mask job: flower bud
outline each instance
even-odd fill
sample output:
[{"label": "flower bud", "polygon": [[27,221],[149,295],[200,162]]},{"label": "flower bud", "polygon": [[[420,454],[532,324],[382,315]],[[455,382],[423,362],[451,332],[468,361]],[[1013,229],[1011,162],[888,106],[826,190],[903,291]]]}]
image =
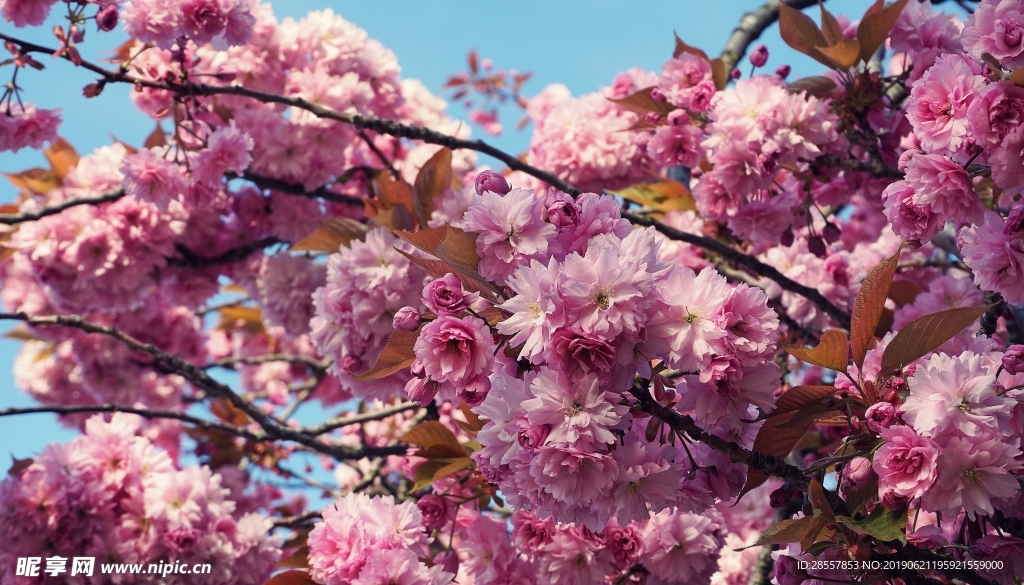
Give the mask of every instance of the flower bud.
[{"label": "flower bud", "polygon": [[443,277],[433,280],[424,287],[422,294],[422,300],[425,306],[439,315],[456,315],[466,310],[474,302],[479,299],[479,293],[465,294],[462,283],[456,275],[449,273]]},{"label": "flower bud", "polygon": [[83,88],[83,93],[84,97],[88,98],[92,98],[97,96],[101,94],[105,86],[106,82],[105,80],[101,80],[94,82],[87,85]]},{"label": "flower bud", "polygon": [[831,222],[827,222],[822,232],[822,236],[827,243],[835,243],[841,238],[841,230],[837,225]]},{"label": "flower bud", "polygon": [[517,434],[517,441],[520,447],[529,450],[535,449],[543,444],[547,437],[550,430],[548,425],[531,425],[527,427],[521,428]]},{"label": "flower bud", "polygon": [[769,496],[771,509],[780,509],[793,497],[792,486],[787,483],[773,491]]},{"label": "flower bud", "polygon": [[477,175],[475,181],[475,188],[478,195],[488,191],[503,195],[508,193],[511,189],[506,179],[500,174],[491,170],[484,170]]},{"label": "flower bud", "polygon": [[730,75],[732,79],[740,79],[741,75],[742,75],[739,69],[735,68],[731,71]]},{"label": "flower bud", "polygon": [[71,40],[76,43],[82,43],[84,40],[85,31],[77,25],[73,24],[69,29],[70,35]]},{"label": "flower bud", "polygon": [[784,247],[788,247],[792,246],[795,240],[795,236],[791,225],[790,227],[789,225],[783,233],[780,240],[780,245]]},{"label": "flower bud", "polygon": [[424,528],[429,532],[435,529],[440,529],[444,527],[454,518],[453,509],[449,504],[446,498],[440,495],[433,493],[429,493],[418,500],[417,505],[422,515],[423,523]]},{"label": "flower bud", "polygon": [[108,32],[112,30],[117,26],[119,17],[117,4],[110,4],[100,9],[96,16],[96,22],[97,26],[100,31]]},{"label": "flower bud", "polygon": [[827,254],[827,248],[823,239],[819,236],[811,236],[808,240],[808,249],[811,253],[820,258],[824,258]]},{"label": "flower bud", "polygon": [[398,310],[394,316],[393,321],[393,326],[396,331],[407,332],[412,332],[418,329],[422,320],[419,310],[409,305]]},{"label": "flower bud", "polygon": [[572,227],[578,224],[581,210],[574,200],[567,193],[552,189],[549,190],[544,202],[548,222],[559,229]]},{"label": "flower bud", "polygon": [[415,377],[406,382],[405,390],[411,401],[415,402],[421,406],[425,406],[432,402],[438,391],[438,386],[437,382],[425,378]]},{"label": "flower bud", "polygon": [[665,102],[667,98],[665,96],[657,87],[653,87],[650,92],[650,97],[656,102]]},{"label": "flower bud", "polygon": [[896,408],[891,402],[880,402],[869,407],[865,413],[865,423],[870,430],[875,433],[880,433],[882,429],[890,427],[896,419]]},{"label": "flower bud", "polygon": [[857,490],[864,486],[874,477],[874,473],[871,461],[864,457],[855,457],[843,468],[843,478],[846,483],[847,489]]},{"label": "flower bud", "polygon": [[1012,345],[1004,352],[1001,363],[1005,371],[1012,375],[1024,372],[1024,345]]},{"label": "flower bud", "polygon": [[416,359],[410,367],[410,371],[412,375],[416,377],[423,378],[426,376],[425,372],[425,368],[421,360]]},{"label": "flower bud", "polygon": [[749,60],[754,67],[761,67],[765,65],[769,56],[768,48],[763,44],[761,44],[751,52],[749,56]]},{"label": "flower bud", "polygon": [[490,389],[491,383],[488,377],[484,375],[479,375],[463,387],[458,390],[458,395],[468,406],[473,407],[480,405],[486,397]]},{"label": "flower bud", "polygon": [[459,563],[459,559],[457,553],[453,550],[448,550],[438,554],[433,560],[435,565],[440,565],[445,572],[456,574],[458,573]]},{"label": "flower bud", "polygon": [[854,432],[859,432],[863,429],[863,424],[861,420],[858,416],[854,415],[854,416],[849,417],[849,424],[851,428]]},{"label": "flower bud", "polygon": [[649,112],[644,115],[644,121],[649,124],[653,125],[657,125],[660,121],[661,117],[661,114],[654,112]]},{"label": "flower bud", "polygon": [[775,561],[775,577],[779,585],[800,585],[809,578],[807,572],[799,567],[799,562],[796,558],[786,555],[780,555]]},{"label": "flower bud", "polygon": [[791,72],[791,66],[786,64],[779,66],[776,70],[775,74],[779,76],[784,80]]}]

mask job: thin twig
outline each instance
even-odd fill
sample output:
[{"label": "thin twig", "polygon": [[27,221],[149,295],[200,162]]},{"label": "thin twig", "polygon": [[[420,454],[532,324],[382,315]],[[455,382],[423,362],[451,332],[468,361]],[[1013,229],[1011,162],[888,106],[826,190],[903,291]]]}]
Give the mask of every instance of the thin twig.
[{"label": "thin twig", "polygon": [[420,408],[419,404],[412,402],[407,402],[383,409],[344,417],[340,417],[315,426],[302,428],[301,431],[312,436],[318,436],[336,429],[355,424],[383,419],[412,409]]},{"label": "thin twig", "polygon": [[271,362],[288,362],[306,365],[315,371],[325,371],[330,365],[330,360],[321,360],[308,356],[289,354],[276,353],[274,354],[268,354],[252,356],[240,356],[224,358],[201,366],[202,370],[217,367],[229,369],[234,369],[238,365],[256,365]]}]

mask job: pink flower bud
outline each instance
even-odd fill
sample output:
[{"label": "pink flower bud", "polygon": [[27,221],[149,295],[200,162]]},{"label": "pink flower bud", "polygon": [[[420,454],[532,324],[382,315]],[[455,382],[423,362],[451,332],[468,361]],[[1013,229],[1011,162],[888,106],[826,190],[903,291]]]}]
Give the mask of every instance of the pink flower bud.
[{"label": "pink flower bud", "polygon": [[458,395],[461,400],[471,407],[479,406],[485,399],[491,387],[491,383],[488,377],[484,375],[479,375],[463,387],[458,390]]},{"label": "pink flower bud", "polygon": [[843,478],[846,483],[847,489],[857,490],[866,485],[874,476],[874,472],[872,468],[872,462],[868,459],[864,457],[855,457],[843,468]]},{"label": "pink flower bud", "polygon": [[421,378],[424,378],[426,375],[424,366],[421,360],[416,359],[410,367],[410,373],[414,376]]},{"label": "pink flower bud", "polygon": [[478,195],[488,191],[503,195],[508,193],[511,189],[511,187],[502,175],[492,170],[484,170],[477,175],[475,181],[475,188]]},{"label": "pink flower bud", "polygon": [[418,309],[410,306],[406,306],[398,310],[394,316],[393,321],[393,326],[396,331],[409,332],[415,331],[419,328],[422,318]]},{"label": "pink flower bud", "polygon": [[783,247],[787,247],[792,246],[795,240],[795,236],[793,231],[792,226],[788,226],[781,236],[780,243]]},{"label": "pink flower bud", "polygon": [[754,67],[761,67],[765,65],[769,56],[768,48],[763,44],[761,44],[750,53],[749,58],[750,61]]},{"label": "pink flower bud", "polygon": [[113,30],[118,25],[118,17],[119,17],[117,4],[110,4],[100,9],[96,16],[96,23],[99,30],[106,32]]},{"label": "pink flower bud", "polygon": [[454,510],[449,504],[446,498],[440,495],[433,493],[429,493],[418,500],[417,505],[422,515],[424,528],[429,532],[435,529],[440,529],[446,526],[454,517]]},{"label": "pink flower bud", "polygon": [[665,102],[667,98],[657,87],[651,89],[650,94],[651,98],[656,102]]},{"label": "pink flower bud", "polygon": [[70,36],[73,42],[80,43],[84,41],[85,30],[77,25],[73,24],[70,28]]},{"label": "pink flower bud", "polygon": [[1001,363],[1003,367],[1009,374],[1013,375],[1024,372],[1024,345],[1012,345],[1004,352]]},{"label": "pink flower bud", "polygon": [[807,572],[799,567],[799,562],[796,558],[786,555],[780,555],[775,562],[775,572],[776,580],[779,585],[800,585],[809,578]]},{"label": "pink flower bud", "polygon": [[689,113],[684,109],[678,109],[668,114],[667,118],[670,125],[676,127],[686,126],[690,124],[690,120]]},{"label": "pink flower bud", "polygon": [[828,222],[822,231],[822,235],[825,241],[830,244],[839,241],[841,234],[840,228],[835,223]]},{"label": "pink flower bud", "polygon": [[572,227],[578,224],[581,210],[574,200],[566,193],[552,189],[548,191],[548,194],[545,200],[545,205],[548,222],[560,229]]},{"label": "pink flower bud", "polygon": [[86,85],[83,89],[83,93],[84,97],[88,98],[92,98],[97,96],[101,94],[104,88],[105,84],[105,80],[100,80]]},{"label": "pink flower bud", "polygon": [[740,79],[741,75],[742,75],[739,69],[733,69],[730,75],[732,79]]},{"label": "pink flower bud", "polygon": [[819,236],[811,236],[808,240],[808,250],[813,254],[819,258],[824,258],[827,254],[827,248],[823,239]]},{"label": "pink flower bud", "polygon": [[791,72],[791,66],[785,64],[778,67],[775,73],[777,75],[783,79],[786,79]]},{"label": "pink flower bud", "polygon": [[415,377],[406,382],[405,391],[412,401],[424,406],[432,402],[438,391],[438,383],[424,378]]},{"label": "pink flower bud", "polygon": [[458,554],[453,550],[448,550],[438,554],[433,560],[435,565],[440,565],[445,572],[457,574],[459,566],[459,561]]},{"label": "pink flower bud", "polygon": [[479,293],[466,294],[459,278],[452,273],[448,273],[442,278],[433,280],[424,287],[422,294],[422,301],[427,308],[439,315],[456,315],[468,309],[472,303],[479,299]]},{"label": "pink flower bud", "polygon": [[888,402],[880,402],[869,407],[865,413],[865,421],[868,428],[875,433],[880,433],[882,429],[889,428],[895,420],[896,416],[896,407],[892,404]]},{"label": "pink flower bud", "polygon": [[517,435],[517,442],[523,448],[529,450],[535,449],[543,444],[549,434],[550,430],[547,425],[532,425],[520,429]]}]

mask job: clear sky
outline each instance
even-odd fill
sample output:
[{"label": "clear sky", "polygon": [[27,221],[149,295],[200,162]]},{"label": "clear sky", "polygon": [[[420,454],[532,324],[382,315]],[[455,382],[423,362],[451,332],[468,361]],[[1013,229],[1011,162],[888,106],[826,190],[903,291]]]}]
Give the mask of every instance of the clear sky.
[{"label": "clear sky", "polygon": [[[534,78],[523,88],[526,96],[534,95],[550,83],[565,83],[575,95],[588,93],[610,83],[616,73],[634,66],[657,72],[673,50],[673,30],[689,43],[717,55],[743,13],[760,5],[760,0],[532,0],[514,2],[487,0],[372,0],[288,0],[272,4],[279,19],[300,17],[312,10],[329,8],[368,32],[397,54],[403,77],[419,79],[437,94],[449,75],[464,69],[466,53],[475,47],[482,58],[492,58],[496,67],[534,72]],[[81,97],[81,89],[95,77],[64,62],[39,55],[46,68],[43,72],[23,71],[18,77],[26,99],[45,107],[63,108],[62,134],[83,154],[111,141],[111,134],[126,143],[140,145],[155,124],[135,110],[128,98],[129,86],[108,86],[100,97],[88,100]],[[31,457],[49,442],[69,440],[75,434],[60,427],[52,414],[0,418],[0,473],[6,470],[8,456]],[[0,338],[0,408],[32,404],[14,385],[11,370],[20,343]],[[762,39],[770,49],[769,71],[786,62],[794,67],[791,79],[821,72],[818,64],[783,47],[774,25]],[[82,49],[84,58],[95,61],[125,39],[123,32],[100,34],[90,27]],[[38,152],[24,150],[17,154],[0,153],[0,170],[10,172],[46,164]],[[23,30],[0,22],[1,31],[50,46],[57,44],[48,30],[61,21],[53,16],[46,26]],[[490,141],[509,152],[519,153],[527,148],[530,128],[521,133],[512,131]],[[833,0],[828,3],[834,13],[848,13],[856,20],[871,3],[867,0]],[[0,202],[12,201],[17,192],[5,181],[0,181]],[[513,127],[519,115],[514,112],[502,119],[508,129]],[[457,103],[449,109],[456,118],[466,114]],[[0,69],[0,78],[5,84],[11,68]],[[746,77],[750,64],[744,61],[740,68]],[[484,136],[475,127],[474,136]],[[10,328],[0,324],[0,333]],[[809,11],[817,20],[817,10]]]}]

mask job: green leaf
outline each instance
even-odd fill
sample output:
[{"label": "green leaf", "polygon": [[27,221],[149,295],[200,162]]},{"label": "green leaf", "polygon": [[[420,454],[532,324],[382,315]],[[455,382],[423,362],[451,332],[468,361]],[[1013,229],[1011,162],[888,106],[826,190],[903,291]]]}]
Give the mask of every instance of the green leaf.
[{"label": "green leaf", "polygon": [[907,365],[937,348],[975,321],[988,310],[989,306],[956,308],[921,316],[903,327],[886,347],[882,359],[881,372],[886,373],[901,370]]},{"label": "green leaf", "polygon": [[352,376],[355,380],[362,381],[374,380],[388,376],[411,366],[415,360],[414,345],[418,336],[417,332],[410,332],[394,331],[389,338],[384,348],[371,368],[366,372]]},{"label": "green leaf", "polygon": [[895,254],[881,262],[872,269],[864,280],[856,298],[851,316],[851,342],[854,361],[859,369],[863,364],[865,355],[874,343],[874,334],[883,310],[898,262],[902,245]]},{"label": "green leaf", "polygon": [[807,348],[800,346],[786,346],[782,349],[800,360],[836,371],[846,371],[849,359],[849,340],[846,333],[839,329],[829,329],[822,334],[818,345],[813,348]]},{"label": "green leaf", "polygon": [[858,26],[857,38],[860,45],[860,56],[865,62],[869,61],[874,53],[882,44],[888,36],[899,15],[909,0],[898,0],[889,6],[879,9],[880,0],[875,5],[871,7],[862,18]]},{"label": "green leaf", "polygon": [[739,551],[758,546],[781,544],[786,544],[800,541],[805,535],[812,522],[812,517],[804,517],[796,519],[787,519],[776,522],[763,531],[754,543],[746,547],[734,550]]},{"label": "green leaf", "polygon": [[880,505],[876,505],[871,514],[862,520],[854,520],[843,516],[837,520],[844,523],[860,534],[866,534],[884,542],[899,541],[905,545],[907,541],[905,534],[907,523],[908,514],[906,509],[891,511]]}]

